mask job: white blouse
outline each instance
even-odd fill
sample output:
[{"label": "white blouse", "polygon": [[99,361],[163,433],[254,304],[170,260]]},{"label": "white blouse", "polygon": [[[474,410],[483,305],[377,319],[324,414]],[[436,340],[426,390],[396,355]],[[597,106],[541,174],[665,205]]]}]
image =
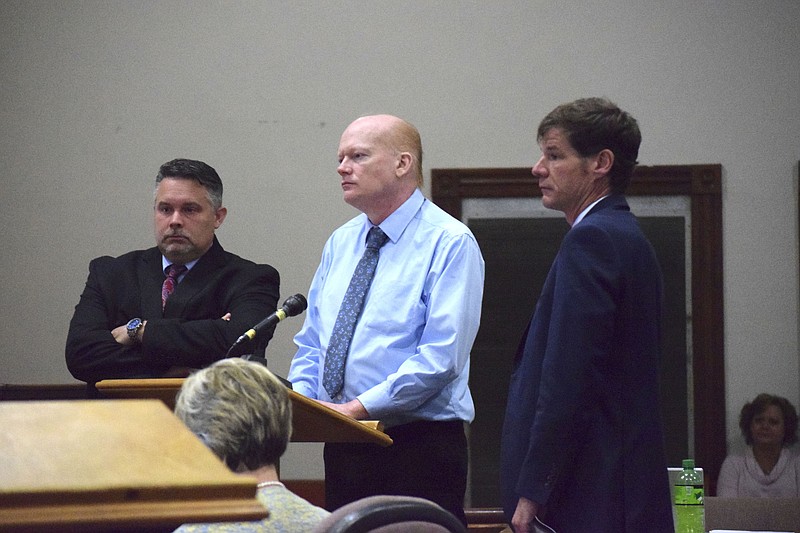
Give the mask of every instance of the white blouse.
[{"label": "white blouse", "polygon": [[789,448],[783,448],[778,462],[769,474],[764,473],[755,459],[752,448],[748,446],[744,454],[729,455],[724,461],[721,468],[717,486],[717,495],[721,497],[757,497],[790,498],[800,497],[800,455],[795,451]]}]

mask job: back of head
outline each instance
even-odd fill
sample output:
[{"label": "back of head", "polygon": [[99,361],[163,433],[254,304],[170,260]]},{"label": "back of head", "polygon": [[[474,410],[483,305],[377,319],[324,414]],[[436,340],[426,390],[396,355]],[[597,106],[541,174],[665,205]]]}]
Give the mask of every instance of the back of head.
[{"label": "back of head", "polygon": [[252,471],[267,465],[275,465],[286,449],[291,435],[291,406],[285,386],[264,365],[238,358],[222,359],[207,368],[195,372],[184,381],[176,401],[175,414],[219,457],[234,471]]},{"label": "back of head", "polygon": [[605,98],[586,98],[559,105],[542,120],[538,128],[537,137],[540,141],[551,128],[561,129],[573,148],[583,157],[593,156],[606,148],[614,153],[614,162],[609,174],[611,191],[615,193],[624,193],[629,183],[635,167],[641,142],[641,135],[636,119]]},{"label": "back of head", "polygon": [[223,188],[222,181],[215,169],[209,165],[201,161],[186,159],[175,159],[160,166],[156,179],[156,187],[164,178],[187,179],[194,180],[204,187],[208,193],[210,203],[215,210],[220,208],[222,204]]},{"label": "back of head", "polygon": [[401,152],[410,152],[414,158],[413,171],[416,179],[416,183],[419,188],[423,186],[422,160],[423,156],[421,137],[417,128],[408,122],[402,119],[398,119],[397,125],[395,126],[393,140],[396,149]]}]

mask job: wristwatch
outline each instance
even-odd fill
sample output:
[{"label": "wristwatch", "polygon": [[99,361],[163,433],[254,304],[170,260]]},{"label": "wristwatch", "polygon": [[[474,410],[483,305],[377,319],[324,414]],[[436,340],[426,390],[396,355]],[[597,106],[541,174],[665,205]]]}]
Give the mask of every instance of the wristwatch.
[{"label": "wristwatch", "polygon": [[139,318],[133,318],[127,323],[126,327],[129,338],[135,342],[139,342],[138,335],[139,330],[143,327],[143,321]]}]

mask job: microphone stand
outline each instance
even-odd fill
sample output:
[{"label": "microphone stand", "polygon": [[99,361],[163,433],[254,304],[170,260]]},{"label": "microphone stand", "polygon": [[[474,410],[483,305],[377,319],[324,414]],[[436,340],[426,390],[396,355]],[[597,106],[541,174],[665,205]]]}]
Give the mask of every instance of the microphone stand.
[{"label": "microphone stand", "polygon": [[[252,353],[241,355],[241,358],[247,360],[259,363],[268,368],[268,363],[265,352],[267,343],[269,339],[266,340],[262,340],[256,344]],[[287,388],[292,389],[292,384],[286,379],[278,375],[273,372],[273,373]]]},{"label": "microphone stand", "polygon": [[[286,299],[281,308],[248,331],[240,337],[237,340],[228,350],[226,357],[231,357],[238,347],[242,345],[243,341],[249,338],[252,345],[252,341],[257,335],[257,330],[263,328],[272,321],[272,331],[268,336],[262,332],[262,340],[257,341],[252,353],[248,354],[240,355],[241,358],[259,363],[268,368],[268,364],[265,353],[266,345],[269,339],[271,339],[278,322],[289,316],[295,316],[304,311],[307,307],[307,302],[305,297],[301,294],[296,294]],[[292,384],[288,380],[273,373],[287,388],[292,389]]]}]

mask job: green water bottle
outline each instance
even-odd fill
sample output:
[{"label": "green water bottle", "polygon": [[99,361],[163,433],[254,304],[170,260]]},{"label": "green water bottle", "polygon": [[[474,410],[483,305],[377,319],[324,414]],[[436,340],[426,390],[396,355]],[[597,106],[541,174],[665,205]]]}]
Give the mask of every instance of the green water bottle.
[{"label": "green water bottle", "polygon": [[675,510],[675,533],[704,533],[704,509],[703,505],[704,493],[702,476],[694,469],[694,460],[685,458],[682,462],[683,470],[676,480],[673,491]]}]

